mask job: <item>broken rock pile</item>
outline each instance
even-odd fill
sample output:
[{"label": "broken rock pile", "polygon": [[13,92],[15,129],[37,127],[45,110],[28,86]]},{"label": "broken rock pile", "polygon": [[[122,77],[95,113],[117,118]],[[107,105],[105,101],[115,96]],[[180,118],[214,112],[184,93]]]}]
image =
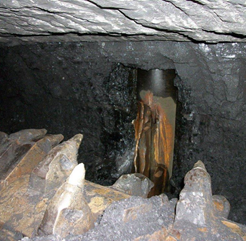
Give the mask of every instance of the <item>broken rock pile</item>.
[{"label": "broken rock pile", "polygon": [[10,135],[0,132],[0,170],[1,174],[0,199],[0,240],[9,241],[19,240],[26,241],[37,241],[60,240],[70,241],[113,240],[166,240],[170,241],[185,240],[189,241],[216,240],[246,240],[246,226],[227,220],[230,208],[229,202],[222,196],[212,196],[210,177],[203,163],[199,160],[185,176],[185,185],[180,194],[179,200],[175,199],[169,200],[165,194],[146,198],[152,187],[151,181],[139,174],[129,174],[122,177],[112,187],[104,187],[84,180],[85,173],[84,164],[77,164],[77,152],[83,137],[80,133],[67,141],[61,143],[63,135],[47,135],[45,130],[30,130],[21,131]]}]

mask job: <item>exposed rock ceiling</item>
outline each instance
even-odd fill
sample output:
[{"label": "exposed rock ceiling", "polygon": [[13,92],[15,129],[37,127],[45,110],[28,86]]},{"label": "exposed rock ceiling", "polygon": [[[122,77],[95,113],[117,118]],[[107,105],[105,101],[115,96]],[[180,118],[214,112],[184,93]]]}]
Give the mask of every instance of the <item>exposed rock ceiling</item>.
[{"label": "exposed rock ceiling", "polygon": [[159,0],[152,1],[148,0],[53,0],[1,0],[0,5],[0,42],[7,45],[19,44],[25,42],[62,41],[109,39],[118,40],[126,39],[146,40],[150,39],[205,42],[209,43],[246,41],[246,4],[245,0]]}]

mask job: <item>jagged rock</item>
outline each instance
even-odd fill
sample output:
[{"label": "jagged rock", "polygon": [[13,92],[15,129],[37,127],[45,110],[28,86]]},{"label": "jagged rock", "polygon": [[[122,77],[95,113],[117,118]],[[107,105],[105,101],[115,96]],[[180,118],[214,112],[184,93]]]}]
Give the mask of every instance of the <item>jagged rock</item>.
[{"label": "jagged rock", "polygon": [[123,175],[116,181],[112,187],[113,188],[123,192],[129,195],[134,196],[147,197],[151,189],[154,185],[152,181],[148,180],[150,179],[148,178],[142,174],[138,173],[133,173],[135,174],[129,174]]},{"label": "jagged rock", "polygon": [[212,200],[213,198],[214,210],[214,214],[217,216],[225,218],[228,218],[230,210],[230,204],[228,200],[223,196],[219,195],[213,195]]},{"label": "jagged rock", "polygon": [[245,231],[237,225],[237,232],[233,231],[234,225],[228,223],[233,223],[222,219],[222,214],[215,210],[212,196],[211,185],[211,179],[205,168],[204,164],[199,160],[194,166],[194,168],[186,174],[184,182],[185,182],[185,188],[181,191],[179,200],[176,207],[176,213],[174,225],[173,232],[179,233],[179,240],[208,240],[212,241],[223,240],[244,240],[245,236]]},{"label": "jagged rock", "polygon": [[[34,233],[27,232],[30,224],[30,213],[34,213],[29,210],[21,208],[12,199],[19,196],[15,192],[19,189],[19,194],[26,196],[25,189],[19,182],[14,181],[8,188],[8,190],[12,196],[10,205],[4,208],[15,206],[15,214],[7,223],[11,224],[11,228],[15,231],[27,234],[33,239],[25,238],[22,241],[39,241],[64,240],[68,241],[105,240],[164,240],[168,241],[189,240],[229,241],[234,240],[246,240],[246,227],[228,220],[221,215],[217,214],[218,210],[223,210],[217,206],[217,211],[214,206],[215,200],[221,205],[227,205],[224,198],[220,196],[216,196],[212,197],[211,190],[211,183],[210,178],[202,162],[199,161],[190,172],[188,172],[185,178],[185,186],[180,196],[180,200],[172,199],[170,202],[164,194],[147,199],[140,197],[132,197],[113,203],[107,207],[102,217],[98,222],[97,226],[84,234],[78,235],[89,229],[88,222],[92,224],[94,220],[92,214],[83,197],[81,188],[84,184],[84,174],[80,175],[81,171],[80,165],[75,168],[69,179],[59,189],[51,201],[44,217],[41,227],[41,231],[45,234],[44,229],[48,227],[52,235],[48,235],[41,237],[34,237]],[[85,192],[88,199],[97,195],[112,198],[114,194],[119,192],[109,187],[102,187],[99,185],[85,182]],[[26,229],[20,228],[14,219],[24,211],[25,215]],[[36,213],[44,210],[46,201],[35,206]],[[42,215],[34,217],[36,225],[42,216]],[[6,193],[0,199],[0,200],[6,203],[5,197]],[[174,213],[176,202],[176,219]],[[81,212],[81,207],[79,203],[83,203]],[[30,204],[28,208],[34,208]],[[86,214],[90,217],[84,218]],[[20,199],[15,201],[25,200],[26,199]],[[94,196],[89,196],[94,192]],[[80,230],[81,225],[84,227]],[[185,206],[189,204],[189,208]],[[187,210],[183,210],[184,206]],[[27,217],[25,212],[28,212]]]},{"label": "jagged rock", "polygon": [[18,145],[22,145],[33,142],[37,141],[42,138],[44,137],[47,132],[47,130],[45,129],[24,129],[26,130],[22,130],[15,133],[10,134],[9,136],[5,133],[4,132],[0,132],[0,157],[7,151],[9,146],[13,143],[17,143]]},{"label": "jagged rock", "polygon": [[32,170],[37,164],[43,160],[49,151],[63,139],[63,135],[48,135],[36,142],[24,156],[23,158],[19,157],[20,161],[11,171],[4,174],[6,178],[4,183],[9,185],[3,185],[0,194],[0,222],[7,224],[11,227],[17,232],[23,233],[25,235],[32,237],[36,234],[38,228],[45,211],[47,199],[42,197],[36,190],[29,189],[28,185],[29,181],[29,177]]},{"label": "jagged rock", "polygon": [[77,164],[77,157],[78,149],[82,140],[83,136],[81,134],[77,134],[72,138],[60,144],[51,150],[43,161],[39,163],[39,164],[33,171],[30,180],[30,186],[34,189],[41,191],[39,192],[45,192],[48,196],[48,194],[52,196],[60,185],[62,184],[71,173],[74,168]]},{"label": "jagged rock", "polygon": [[13,228],[13,230],[17,231],[23,234],[24,236],[33,237],[37,234],[38,227],[39,227],[47,206],[48,199],[43,197],[40,193],[35,191],[28,188],[29,179],[29,175],[23,175],[9,184],[9,185],[3,187],[0,193],[0,222],[1,222]]},{"label": "jagged rock", "polygon": [[32,141],[36,141],[44,137],[47,132],[47,130],[45,129],[25,129],[20,131],[19,131],[15,133],[10,134],[9,137],[10,140],[16,140],[21,143],[24,143]]},{"label": "jagged rock", "polygon": [[84,164],[80,164],[76,166],[66,182],[59,188],[48,206],[41,225],[39,233],[47,235],[48,234],[57,234],[62,237],[66,237],[70,234],[77,235],[84,233],[93,227],[94,219],[90,209],[83,196],[83,190],[85,173]]},{"label": "jagged rock", "polygon": [[1,186],[5,185],[5,179],[9,172],[10,173],[12,171],[19,162],[32,146],[34,143],[35,142],[26,143],[22,145],[17,141],[11,141],[4,152],[2,154],[0,158],[0,176]]},{"label": "jagged rock", "polygon": [[209,223],[213,221],[213,209],[212,198],[211,183],[211,179],[205,168],[204,164],[199,160],[194,166],[194,168],[186,174],[184,181],[185,185],[184,189],[181,191],[179,200],[177,204],[176,211],[175,221],[177,222],[181,220],[187,221],[198,226],[203,227]]},{"label": "jagged rock", "polygon": [[[179,202],[175,199],[169,200],[164,194],[147,199],[140,197],[131,197],[110,187],[104,187],[84,180],[85,172],[83,164],[78,165],[73,170],[66,182],[62,184],[51,200],[43,193],[28,187],[31,167],[29,165],[37,165],[51,148],[55,149],[60,146],[55,153],[50,151],[48,155],[52,153],[58,158],[57,154],[66,144],[55,147],[63,137],[59,135],[47,136],[36,142],[9,176],[11,181],[8,185],[3,187],[0,193],[0,240],[14,241],[26,236],[31,237],[21,239],[25,241],[55,241],[118,240],[164,240],[168,241],[189,240],[219,241],[246,240],[246,226],[231,221],[226,219],[231,205],[224,197],[216,195],[212,197],[211,186],[211,180],[203,163],[199,161],[195,164],[193,169],[188,172],[185,177],[185,186],[180,195]],[[68,141],[73,140],[71,154],[67,149],[68,157],[76,159],[76,151],[79,146],[82,136],[78,135]],[[140,186],[143,177],[137,175],[137,182]],[[38,227],[40,227],[40,234],[47,235],[42,237],[36,236]],[[46,168],[50,172],[50,166],[46,167],[43,162],[38,168]],[[0,133],[3,143],[6,138],[5,133]],[[63,169],[70,169],[65,161]],[[135,180],[136,175],[130,175],[130,179]],[[98,218],[97,225],[93,228],[95,219]],[[33,163],[29,163],[33,157]],[[18,178],[14,177],[16,173]],[[113,200],[122,200],[116,202]],[[102,214],[101,218],[97,217]]]},{"label": "jagged rock", "polygon": [[[20,163],[20,166],[10,174],[10,180],[9,185],[3,187],[0,193],[0,223],[3,223],[5,226],[0,226],[1,233],[9,233],[4,228],[7,225],[12,228],[14,232],[21,233],[26,236],[31,237],[35,236],[43,218],[46,209],[49,202],[49,197],[45,197],[43,193],[30,187],[29,184],[30,168],[28,163],[32,161],[35,163],[45,158],[48,151],[52,146],[63,138],[62,135],[47,136],[37,142]],[[108,187],[104,187],[100,185],[85,181],[85,198],[89,205],[93,213],[98,218],[108,206],[115,200],[119,200],[130,197],[130,196]],[[45,238],[44,240],[52,240],[54,239]],[[15,174],[20,176],[16,179]],[[17,172],[21,169],[21,173]]]},{"label": "jagged rock", "polygon": [[[132,167],[134,158],[134,151],[135,147],[134,146],[130,149],[126,150],[124,154],[117,157],[115,163],[116,161],[116,173],[113,175],[117,178],[124,174],[129,173],[132,171]],[[117,91],[118,93],[118,90]]]},{"label": "jagged rock", "polygon": [[48,135],[43,138],[35,143],[27,152],[23,157],[17,157],[19,161],[15,163],[15,164],[12,168],[5,172],[2,176],[2,180],[0,183],[1,186],[6,185],[11,182],[17,179],[23,175],[30,174],[35,167],[42,161],[51,149],[62,141],[63,137],[62,135]]},{"label": "jagged rock", "polygon": [[46,134],[47,130],[43,129],[27,129],[11,134],[8,137],[5,133],[1,132],[0,161],[0,174],[1,178],[0,182],[0,186],[2,186],[6,184],[6,179],[7,177],[18,164],[30,149],[35,143],[35,141],[39,140],[41,138]]}]

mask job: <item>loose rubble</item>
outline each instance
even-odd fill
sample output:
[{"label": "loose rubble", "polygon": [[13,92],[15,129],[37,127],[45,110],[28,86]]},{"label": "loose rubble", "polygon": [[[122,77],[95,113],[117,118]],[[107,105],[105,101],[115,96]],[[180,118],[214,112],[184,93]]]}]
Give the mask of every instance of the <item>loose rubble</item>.
[{"label": "loose rubble", "polygon": [[[152,182],[140,174],[123,175],[112,187],[104,187],[84,180],[85,174],[84,164],[77,164],[77,153],[82,137],[80,133],[64,143],[58,144],[63,139],[62,135],[48,135],[43,136],[33,141],[32,147],[19,157],[14,148],[11,156],[15,156],[18,163],[12,166],[10,174],[4,178],[7,180],[0,191],[0,240],[9,241],[21,240],[26,241],[43,241],[62,240],[66,241],[107,240],[163,240],[174,241],[182,240],[217,241],[246,240],[246,226],[231,221],[227,219],[230,209],[230,205],[227,199],[222,196],[216,195],[212,196],[211,185],[211,179],[203,163],[199,160],[184,178],[185,185],[180,194],[179,200],[175,199],[169,200],[165,194],[149,198],[145,198],[151,190]],[[10,138],[4,133],[0,132],[0,150],[4,153],[4,147],[8,148],[6,142]],[[23,137],[20,131],[19,140]],[[1,162],[9,160],[2,158]],[[37,182],[32,181],[38,177]],[[47,175],[50,171],[52,175]]]}]

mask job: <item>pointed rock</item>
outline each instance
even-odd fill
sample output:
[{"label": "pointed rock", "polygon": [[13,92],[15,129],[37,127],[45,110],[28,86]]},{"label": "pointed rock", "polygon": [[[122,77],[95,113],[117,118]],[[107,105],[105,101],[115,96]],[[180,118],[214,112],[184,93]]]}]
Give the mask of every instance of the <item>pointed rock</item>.
[{"label": "pointed rock", "polygon": [[75,167],[73,171],[66,182],[58,189],[47,208],[44,218],[40,227],[40,234],[57,234],[62,237],[66,237],[70,234],[77,235],[84,233],[94,226],[94,219],[90,209],[83,196],[83,190],[85,173],[84,164],[82,163]]},{"label": "pointed rock", "polygon": [[72,138],[62,143],[55,147],[51,150],[43,161],[39,163],[39,164],[33,171],[30,180],[30,186],[36,190],[47,193],[51,192],[51,195],[54,194],[57,189],[67,178],[71,173],[74,168],[77,164],[77,157],[78,149],[82,140],[83,136],[82,134],[77,134]]},{"label": "pointed rock", "polygon": [[35,143],[26,153],[24,156],[19,158],[20,160],[16,161],[12,167],[4,173],[2,174],[1,179],[0,186],[6,185],[22,176],[23,175],[30,174],[34,168],[38,165],[38,163],[42,161],[51,149],[58,144],[63,140],[63,136],[61,135],[48,135],[43,138]]},{"label": "pointed rock", "polygon": [[[245,236],[243,229],[237,225],[223,218],[224,213],[222,213],[225,203],[221,202],[221,197],[212,197],[211,184],[211,179],[203,163],[200,161],[195,164],[193,169],[186,174],[184,182],[185,182],[185,188],[181,191],[179,200],[176,207],[176,214],[173,232],[179,233],[180,237],[179,240],[207,240],[211,241],[226,240],[243,240],[242,237]],[[219,208],[221,211],[217,212]],[[217,205],[214,203],[217,202]]]},{"label": "pointed rock", "polygon": [[15,133],[9,135],[9,139],[12,140],[17,140],[21,143],[29,142],[32,141],[36,141],[44,137],[47,132],[47,130],[45,129],[25,129],[20,131],[19,131]]},{"label": "pointed rock", "polygon": [[211,186],[211,179],[209,174],[208,174],[204,165],[200,160],[194,166],[194,168],[187,173],[184,180],[185,184],[184,188],[180,194],[180,198],[177,204],[175,221],[187,221],[193,224],[203,227],[213,220],[214,215],[213,214],[213,206]]},{"label": "pointed rock", "polygon": [[206,169],[204,163],[200,160],[198,161],[194,164],[194,168],[200,168],[206,171]]},{"label": "pointed rock", "polygon": [[3,183],[5,178],[13,169],[19,162],[27,152],[35,143],[34,141],[35,141],[41,138],[45,135],[47,131],[44,129],[26,129],[28,130],[24,130],[11,134],[7,137],[5,133],[1,132],[0,136],[1,140],[0,141],[1,145],[0,150],[0,177],[1,183]]}]

